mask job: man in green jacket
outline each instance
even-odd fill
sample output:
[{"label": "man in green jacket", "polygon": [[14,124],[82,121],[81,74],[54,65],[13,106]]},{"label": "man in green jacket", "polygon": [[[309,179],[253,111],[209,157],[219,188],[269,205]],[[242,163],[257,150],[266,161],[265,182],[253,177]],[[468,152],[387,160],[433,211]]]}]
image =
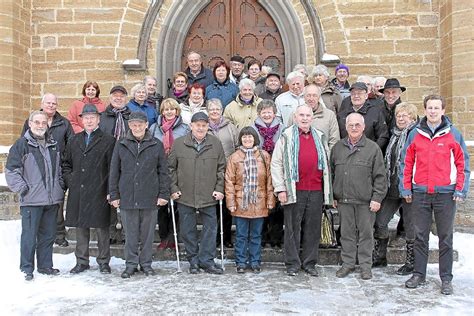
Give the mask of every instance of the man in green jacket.
[{"label": "man in green jacket", "polygon": [[380,147],[374,142],[368,139],[364,134],[365,125],[363,116],[358,113],[350,113],[346,119],[346,128],[348,136],[341,140],[333,147],[330,160],[333,179],[334,205],[339,210],[341,221],[341,242],[342,248],[341,255],[343,263],[342,268],[335,273],[337,277],[342,278],[353,272],[355,267],[357,253],[361,270],[361,278],[367,280],[372,278],[371,268],[372,264],[373,234],[373,228],[377,212],[380,208],[381,202],[385,197],[387,189],[387,182],[383,157]]},{"label": "man in green jacket", "polygon": [[[208,116],[201,111],[193,115],[191,119],[191,132],[186,135],[175,140],[169,156],[169,166],[171,178],[171,185],[172,199],[178,203],[180,230],[180,235],[184,243],[190,267],[189,273],[194,274],[200,273],[200,269],[213,274],[222,274],[223,270],[214,264],[216,245],[217,222],[216,207],[217,201],[224,198],[225,155],[221,142],[217,137],[207,133],[209,126]],[[196,225],[196,210],[200,213],[203,226],[199,244]]]}]

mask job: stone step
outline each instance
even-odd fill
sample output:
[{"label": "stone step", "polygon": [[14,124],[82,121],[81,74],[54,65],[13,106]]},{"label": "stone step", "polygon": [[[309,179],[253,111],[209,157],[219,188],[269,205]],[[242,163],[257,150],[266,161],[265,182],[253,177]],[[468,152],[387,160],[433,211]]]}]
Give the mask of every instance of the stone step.
[{"label": "stone step", "polygon": [[[320,249],[319,252],[319,265],[337,265],[341,263],[340,254],[340,248]],[[282,249],[264,247],[262,250],[262,262],[284,262],[284,254]],[[403,264],[405,259],[405,247],[395,248],[388,247],[387,258],[389,264]],[[154,252],[153,256],[155,261],[176,261],[175,249],[157,250],[158,243],[154,243]],[[54,246],[54,253],[65,254],[73,253],[75,249],[75,241],[70,241],[70,245],[67,247]],[[115,244],[111,246],[111,256],[124,259],[123,244]],[[429,263],[437,263],[439,253],[438,249],[431,249],[429,252]],[[235,259],[233,248],[224,248],[224,259]],[[90,256],[97,256],[98,250],[96,242],[90,242]],[[179,246],[180,256],[180,260],[184,261],[186,260],[185,255],[184,245],[180,243]],[[454,261],[458,261],[458,253],[455,249],[454,254]],[[220,258],[220,250],[216,248],[216,258]]]}]

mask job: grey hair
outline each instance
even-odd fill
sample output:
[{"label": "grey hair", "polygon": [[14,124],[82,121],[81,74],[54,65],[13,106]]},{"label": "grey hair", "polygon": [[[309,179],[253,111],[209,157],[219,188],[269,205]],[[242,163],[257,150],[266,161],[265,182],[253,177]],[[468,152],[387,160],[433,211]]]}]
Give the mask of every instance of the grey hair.
[{"label": "grey hair", "polygon": [[216,98],[211,98],[213,99],[209,99],[206,103],[206,109],[209,113],[209,108],[212,106],[219,106],[221,110],[221,114],[223,108],[221,100]]},{"label": "grey hair", "polygon": [[327,78],[329,78],[329,73],[328,69],[325,65],[319,64],[318,65],[314,67],[311,73],[311,77],[313,77],[317,75],[317,74],[321,74],[325,76]]},{"label": "grey hair", "polygon": [[36,115],[40,115],[46,117],[44,118],[48,119],[48,117],[46,113],[42,111],[38,110],[36,110],[32,112],[31,113],[29,116],[29,120],[30,122],[33,121],[33,120]]},{"label": "grey hair", "polygon": [[148,95],[148,93],[146,87],[143,83],[139,83],[135,85],[131,88],[131,97],[134,98],[137,91],[143,89],[145,90],[146,95]]},{"label": "grey hair", "polygon": [[370,82],[373,86],[375,82],[375,81],[373,77],[366,75],[360,75],[359,77],[358,75],[357,82],[361,82],[366,83],[366,81]]},{"label": "grey hair", "polygon": [[58,100],[57,102],[57,96],[51,93],[46,93],[42,96],[41,101],[41,103],[44,103],[46,96],[53,96],[55,99],[57,104]]},{"label": "grey hair", "polygon": [[307,69],[306,65],[302,64],[298,64],[294,66],[293,71],[297,71],[304,70],[305,74],[307,73]]},{"label": "grey hair", "polygon": [[152,75],[148,75],[144,77],[143,82],[145,84],[150,80],[154,80],[156,83],[157,81],[156,77],[150,76]]},{"label": "grey hair", "polygon": [[263,99],[257,106],[257,113],[260,114],[264,109],[271,108],[274,112],[276,115],[277,111],[276,105],[274,101],[270,99]]},{"label": "grey hair", "polygon": [[187,55],[187,58],[188,60],[189,56],[194,54],[198,55],[201,60],[201,55],[198,53],[194,51],[190,51]]},{"label": "grey hair", "polygon": [[362,120],[362,122],[365,126],[365,120],[363,115],[357,112],[352,112],[354,113],[351,113],[346,117],[345,122],[347,124],[350,117],[355,116],[359,116]]},{"label": "grey hair", "polygon": [[383,81],[384,83],[384,85],[387,79],[385,77],[381,76],[378,76],[374,78],[374,84],[378,81]]},{"label": "grey hair", "polygon": [[304,94],[308,93],[307,92],[307,90],[309,87],[313,87],[317,88],[317,89],[319,96],[321,96],[322,90],[322,88],[313,83],[310,84],[304,87]]},{"label": "grey hair", "polygon": [[239,83],[239,90],[241,90],[246,86],[248,85],[249,86],[255,91],[256,86],[254,81],[248,78],[243,78]]},{"label": "grey hair", "polygon": [[286,79],[286,81],[289,85],[290,84],[292,80],[299,78],[303,80],[303,81],[305,80],[305,76],[298,71],[293,71],[289,73]]}]

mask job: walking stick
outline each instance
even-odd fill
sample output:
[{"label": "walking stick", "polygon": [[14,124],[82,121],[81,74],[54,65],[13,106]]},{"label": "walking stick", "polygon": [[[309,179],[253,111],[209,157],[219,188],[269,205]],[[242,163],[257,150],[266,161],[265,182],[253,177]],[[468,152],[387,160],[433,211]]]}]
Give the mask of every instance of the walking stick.
[{"label": "walking stick", "polygon": [[170,199],[171,210],[173,227],[173,231],[174,237],[175,247],[177,262],[177,273],[181,273],[182,271],[180,267],[180,260],[179,255],[178,240],[177,235],[176,222],[174,210],[174,203],[172,199]]},{"label": "walking stick", "polygon": [[221,200],[219,200],[220,214],[220,238],[221,258],[221,267],[224,271],[224,249],[223,222],[223,201]]}]

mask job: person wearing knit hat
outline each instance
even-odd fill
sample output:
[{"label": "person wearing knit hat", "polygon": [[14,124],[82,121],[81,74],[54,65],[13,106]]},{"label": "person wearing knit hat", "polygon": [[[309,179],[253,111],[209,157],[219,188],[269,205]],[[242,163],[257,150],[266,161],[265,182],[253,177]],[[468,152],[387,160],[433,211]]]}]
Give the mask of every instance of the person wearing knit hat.
[{"label": "person wearing knit hat", "polygon": [[344,64],[339,64],[335,69],[335,78],[331,81],[338,90],[340,91],[343,98],[350,95],[349,91],[350,85],[348,81],[349,73],[349,67]]}]

